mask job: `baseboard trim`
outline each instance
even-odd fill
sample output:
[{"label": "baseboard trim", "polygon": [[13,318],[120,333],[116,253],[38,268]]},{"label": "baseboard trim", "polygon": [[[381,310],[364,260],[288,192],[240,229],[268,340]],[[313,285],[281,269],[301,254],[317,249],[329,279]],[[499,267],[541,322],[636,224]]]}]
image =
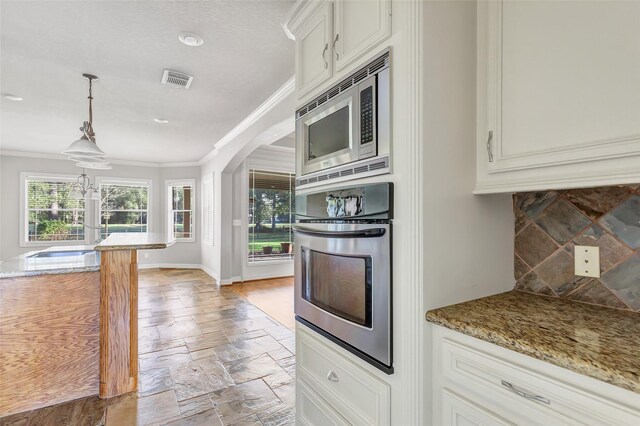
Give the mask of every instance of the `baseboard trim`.
[{"label": "baseboard trim", "polygon": [[215,280],[218,285],[226,286],[231,285],[235,282],[245,282],[266,279],[282,278],[281,276],[273,277],[266,276],[264,277],[251,277],[245,280],[243,280],[241,276],[235,276],[225,279],[220,279],[219,275],[207,267],[201,264],[190,264],[168,263],[138,263],[138,270],[149,269],[167,268],[176,269],[200,269]]}]

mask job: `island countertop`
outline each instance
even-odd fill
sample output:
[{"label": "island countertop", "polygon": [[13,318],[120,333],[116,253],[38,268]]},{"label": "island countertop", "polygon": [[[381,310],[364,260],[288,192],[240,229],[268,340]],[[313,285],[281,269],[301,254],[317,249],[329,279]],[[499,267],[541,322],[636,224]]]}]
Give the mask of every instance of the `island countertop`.
[{"label": "island countertop", "polygon": [[[44,249],[36,250],[29,252],[8,260],[0,262],[0,278],[12,278],[52,274],[60,274],[82,272],[92,272],[100,270],[100,255],[94,251],[95,245],[74,245],[72,246],[56,246]],[[58,252],[78,252],[80,251],[90,251],[89,253],[83,254],[73,254],[51,257],[33,257],[39,253]]]},{"label": "island countertop", "polygon": [[171,246],[175,243],[175,239],[169,238],[164,234],[158,233],[113,233],[95,247],[95,250],[100,251],[127,250],[138,250],[161,249]]},{"label": "island countertop", "polygon": [[516,291],[504,293],[429,311],[425,314],[428,321],[462,333],[621,387],[636,392],[640,393],[640,313],[638,313],[567,301],[562,299]]}]

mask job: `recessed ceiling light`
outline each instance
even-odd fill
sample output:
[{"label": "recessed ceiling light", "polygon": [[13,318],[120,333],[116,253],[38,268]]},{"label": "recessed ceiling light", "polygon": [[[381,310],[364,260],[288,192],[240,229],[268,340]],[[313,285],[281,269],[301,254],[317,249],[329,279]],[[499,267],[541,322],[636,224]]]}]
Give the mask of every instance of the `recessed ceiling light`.
[{"label": "recessed ceiling light", "polygon": [[167,124],[169,121],[165,119],[157,118],[152,119],[157,123],[163,124]]},{"label": "recessed ceiling light", "polygon": [[187,32],[183,32],[179,34],[178,39],[183,43],[188,46],[194,47],[199,46],[203,44],[203,38],[198,35],[193,33]]},{"label": "recessed ceiling light", "polygon": [[22,101],[23,99],[24,98],[12,95],[4,95],[5,98],[12,101]]}]

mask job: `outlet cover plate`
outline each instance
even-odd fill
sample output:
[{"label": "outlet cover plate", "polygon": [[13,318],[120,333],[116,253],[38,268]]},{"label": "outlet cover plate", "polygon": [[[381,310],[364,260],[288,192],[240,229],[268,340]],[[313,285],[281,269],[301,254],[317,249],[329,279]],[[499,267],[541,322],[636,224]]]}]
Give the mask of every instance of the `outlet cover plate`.
[{"label": "outlet cover plate", "polygon": [[580,246],[576,245],[574,250],[575,264],[575,275],[578,276],[593,277],[600,278],[600,262],[599,247],[595,246]]}]

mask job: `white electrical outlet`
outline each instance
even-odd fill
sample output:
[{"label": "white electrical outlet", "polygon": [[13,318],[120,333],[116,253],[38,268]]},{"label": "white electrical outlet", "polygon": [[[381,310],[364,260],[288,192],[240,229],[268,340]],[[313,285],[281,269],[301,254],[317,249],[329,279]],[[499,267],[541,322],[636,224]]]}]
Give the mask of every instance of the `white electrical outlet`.
[{"label": "white electrical outlet", "polygon": [[574,250],[575,264],[575,275],[579,276],[593,277],[600,278],[600,266],[599,247],[593,246],[578,246],[576,245]]},{"label": "white electrical outlet", "polygon": [[237,227],[238,227],[242,226],[242,222],[241,219],[236,219],[232,220],[232,226]]}]

